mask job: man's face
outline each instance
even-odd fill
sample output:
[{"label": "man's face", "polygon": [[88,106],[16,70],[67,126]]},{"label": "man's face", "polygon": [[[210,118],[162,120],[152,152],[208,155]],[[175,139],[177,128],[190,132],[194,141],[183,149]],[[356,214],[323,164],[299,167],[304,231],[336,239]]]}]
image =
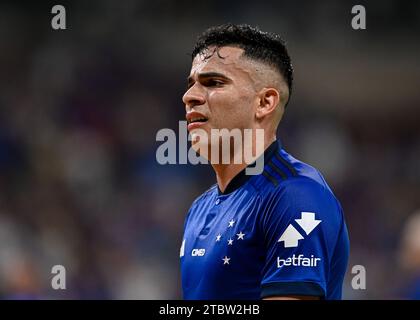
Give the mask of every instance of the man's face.
[{"label": "man's face", "polygon": [[[188,129],[192,136],[194,142],[194,130],[199,129],[205,130],[210,138],[210,129],[221,129],[225,128],[229,130],[237,128],[242,129],[250,129],[254,128],[255,122],[255,109],[257,105],[257,96],[256,85],[252,69],[245,59],[240,57],[243,53],[243,49],[232,47],[222,47],[209,58],[205,59],[206,54],[202,55],[197,55],[193,61],[191,71],[188,80],[188,89],[183,98],[186,109],[188,124]],[[206,53],[213,52],[214,47],[210,47]],[[193,121],[199,118],[204,118],[206,121]]]}]

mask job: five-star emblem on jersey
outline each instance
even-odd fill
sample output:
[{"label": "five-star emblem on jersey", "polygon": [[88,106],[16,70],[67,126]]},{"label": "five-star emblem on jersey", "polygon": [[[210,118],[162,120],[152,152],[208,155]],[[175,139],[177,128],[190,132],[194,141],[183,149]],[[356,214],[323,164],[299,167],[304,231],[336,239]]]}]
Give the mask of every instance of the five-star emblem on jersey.
[{"label": "five-star emblem on jersey", "polygon": [[240,233],[236,234],[238,238],[236,239],[239,240],[244,240],[244,238],[245,234],[240,231]]},{"label": "five-star emblem on jersey", "polygon": [[[300,240],[304,239],[301,233],[290,223],[289,225],[280,237],[277,242],[280,242],[284,241],[284,247],[287,248],[293,247],[297,247]],[[304,231],[308,235],[317,227],[322,220],[315,220],[315,213],[311,212],[301,212],[301,218],[295,220]]]},{"label": "five-star emblem on jersey", "polygon": [[[216,242],[227,243],[228,248],[230,246],[235,247],[234,242],[237,240],[245,240],[245,235],[246,235],[242,230],[238,232],[237,234],[238,230],[235,230],[234,225],[237,224],[235,219],[230,219],[232,220],[228,221],[228,225],[226,230],[227,234],[223,235],[222,236],[222,232],[218,232],[215,236],[215,242]],[[230,264],[230,258],[226,256],[225,257],[220,259],[223,261],[223,265],[228,264]],[[199,255],[197,250],[197,252],[193,251],[198,257]],[[223,241],[221,242],[221,241],[223,237]]]}]

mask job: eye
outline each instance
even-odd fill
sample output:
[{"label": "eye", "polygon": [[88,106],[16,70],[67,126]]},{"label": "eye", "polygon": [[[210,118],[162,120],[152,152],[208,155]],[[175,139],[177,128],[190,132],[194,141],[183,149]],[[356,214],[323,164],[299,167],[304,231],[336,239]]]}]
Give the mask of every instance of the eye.
[{"label": "eye", "polygon": [[209,79],[206,84],[207,86],[212,87],[219,87],[224,85],[224,82],[222,80],[214,79]]}]

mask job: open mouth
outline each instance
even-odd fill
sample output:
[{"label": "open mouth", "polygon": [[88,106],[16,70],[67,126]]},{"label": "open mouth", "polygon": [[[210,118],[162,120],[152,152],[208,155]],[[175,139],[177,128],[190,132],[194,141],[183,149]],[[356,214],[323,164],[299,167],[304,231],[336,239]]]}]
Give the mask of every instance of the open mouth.
[{"label": "open mouth", "polygon": [[203,123],[208,121],[208,119],[204,117],[196,117],[198,118],[193,118],[188,121],[188,124],[197,123]]}]

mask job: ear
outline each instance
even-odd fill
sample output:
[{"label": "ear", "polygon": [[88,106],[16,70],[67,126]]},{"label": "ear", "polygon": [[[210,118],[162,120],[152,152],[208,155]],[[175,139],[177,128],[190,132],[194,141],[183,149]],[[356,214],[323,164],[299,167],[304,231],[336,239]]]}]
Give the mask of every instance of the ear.
[{"label": "ear", "polygon": [[281,107],[279,105],[280,98],[280,94],[278,90],[274,88],[264,88],[259,92],[258,96],[259,98],[259,104],[257,107],[256,114],[256,118],[258,119],[262,119],[266,116],[274,113],[277,107]]}]

